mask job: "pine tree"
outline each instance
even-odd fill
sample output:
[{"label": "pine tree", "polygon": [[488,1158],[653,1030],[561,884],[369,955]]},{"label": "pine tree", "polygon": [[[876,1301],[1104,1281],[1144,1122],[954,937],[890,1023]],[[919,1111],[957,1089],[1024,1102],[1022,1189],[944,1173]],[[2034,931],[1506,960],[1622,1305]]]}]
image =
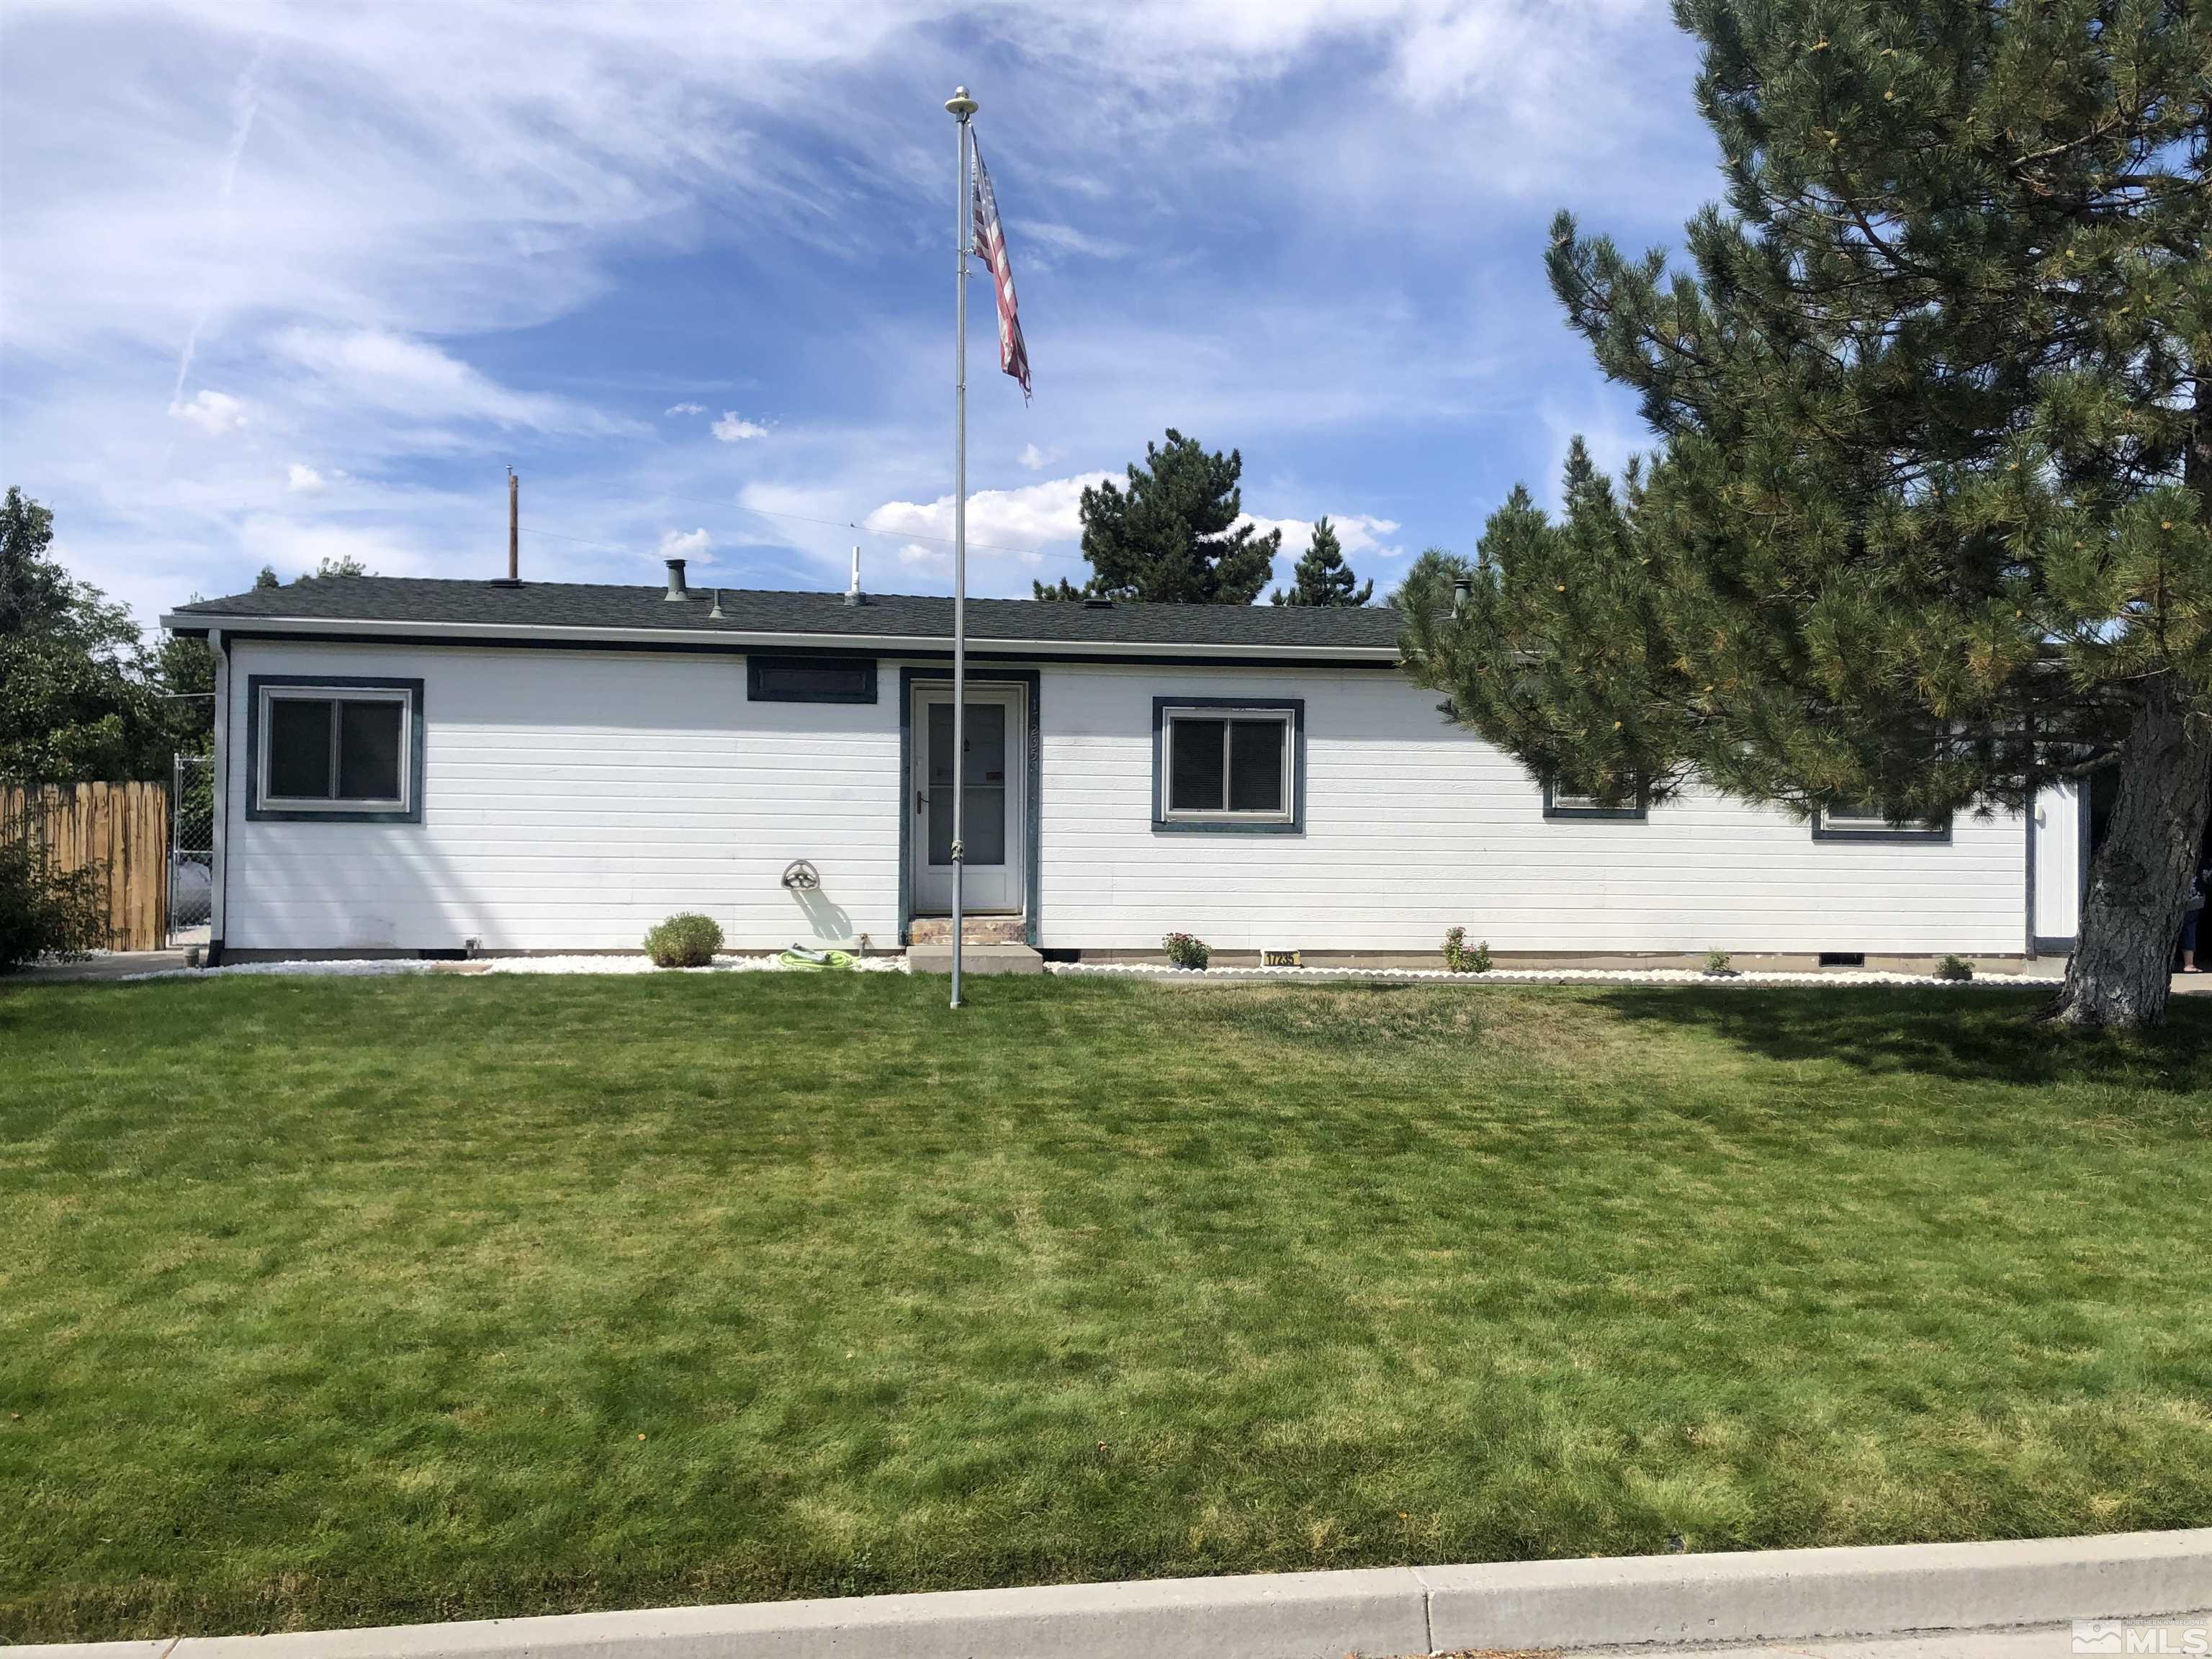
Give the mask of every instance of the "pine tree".
[{"label": "pine tree", "polygon": [[1147,445],[1146,467],[1128,466],[1126,490],[1109,482],[1081,492],[1082,550],[1094,574],[1080,590],[1064,579],[1054,585],[1033,584],[1037,599],[1064,600],[1085,597],[1176,603],[1251,604],[1266,586],[1280,542],[1279,530],[1260,534],[1250,523],[1241,524],[1241,453],[1207,453],[1200,443],[1169,428],[1164,446]]},{"label": "pine tree", "polygon": [[1510,747],[1539,774],[1604,792],[1668,792],[1694,775],[1735,795],[1811,810],[1872,801],[1899,820],[2030,805],[2046,783],[2110,766],[2118,787],[2056,1017],[2072,1023],[2128,1025],[2155,1021],[2212,785],[2212,274],[2205,263],[2207,24],[2190,0],[2056,0],[2037,5],[1971,6],[1942,0],[1676,0],[1676,19],[1704,43],[1698,100],[1723,153],[1729,197],[1688,227],[1689,270],[1670,274],[1661,253],[1632,258],[1559,216],[1547,262],[1554,289],[1607,374],[1638,389],[1656,450],[1617,493],[1578,459],[1556,522],[1519,496],[1490,520],[1468,601],[1455,608],[1434,569],[1408,613],[1407,660],[1460,718]]},{"label": "pine tree", "polygon": [[1372,580],[1361,585],[1343,558],[1339,538],[1325,514],[1315,524],[1309,549],[1295,567],[1293,585],[1287,592],[1278,588],[1271,596],[1272,604],[1316,606],[1362,606],[1369,603],[1373,592]]}]

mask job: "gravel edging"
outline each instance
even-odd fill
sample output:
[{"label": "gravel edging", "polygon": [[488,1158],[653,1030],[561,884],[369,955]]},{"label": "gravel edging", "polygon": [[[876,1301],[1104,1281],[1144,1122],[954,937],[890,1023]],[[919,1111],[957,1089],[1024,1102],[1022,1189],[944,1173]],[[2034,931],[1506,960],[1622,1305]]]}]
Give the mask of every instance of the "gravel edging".
[{"label": "gravel edging", "polygon": [[484,957],[466,960],[398,958],[331,959],[243,963],[210,968],[177,968],[117,976],[117,983],[181,978],[197,979],[240,975],[373,977],[432,973],[478,975],[708,975],[757,972],[797,973],[806,972],[905,973],[908,970],[905,957],[885,955],[859,958],[852,967],[842,969],[793,967],[781,962],[780,953],[729,955],[701,968],[659,968],[644,956],[627,954]]},{"label": "gravel edging", "polygon": [[1867,986],[2057,990],[2058,980],[2028,975],[1982,975],[1962,980],[1875,971],[1816,972],[1744,970],[1711,975],[1695,969],[1496,969],[1480,973],[1434,969],[1326,966],[1292,968],[1227,967],[1194,969],[1153,963],[1048,963],[1046,973],[1071,975],[1121,975],[1168,980],[1193,984],[1236,980],[1304,981],[1399,980],[1477,985],[1485,983],[1559,984],[1595,983],[1784,987]]}]

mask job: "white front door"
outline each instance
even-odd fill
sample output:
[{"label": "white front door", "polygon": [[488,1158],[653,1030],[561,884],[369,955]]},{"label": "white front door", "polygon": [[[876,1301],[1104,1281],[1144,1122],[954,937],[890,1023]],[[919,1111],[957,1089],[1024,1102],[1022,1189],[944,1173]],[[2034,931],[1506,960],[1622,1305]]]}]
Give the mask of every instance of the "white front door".
[{"label": "white front door", "polygon": [[[1022,914],[1025,906],[1026,732],[1025,688],[1017,684],[969,684],[965,710],[963,909],[969,913]],[[952,698],[950,683],[931,682],[915,685],[912,719],[909,845],[915,915],[950,915],[952,899]]]}]

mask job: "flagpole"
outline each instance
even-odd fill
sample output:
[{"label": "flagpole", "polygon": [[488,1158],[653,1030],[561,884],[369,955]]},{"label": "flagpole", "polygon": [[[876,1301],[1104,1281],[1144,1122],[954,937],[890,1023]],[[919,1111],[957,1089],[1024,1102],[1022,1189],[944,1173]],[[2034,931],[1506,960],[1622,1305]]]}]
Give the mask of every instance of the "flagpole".
[{"label": "flagpole", "polygon": [[944,106],[956,118],[958,156],[956,221],[956,474],[954,500],[953,702],[953,796],[951,836],[952,889],[951,1007],[963,1006],[964,825],[965,381],[967,316],[967,258],[972,214],[969,182],[970,120],[978,106],[963,86]]}]

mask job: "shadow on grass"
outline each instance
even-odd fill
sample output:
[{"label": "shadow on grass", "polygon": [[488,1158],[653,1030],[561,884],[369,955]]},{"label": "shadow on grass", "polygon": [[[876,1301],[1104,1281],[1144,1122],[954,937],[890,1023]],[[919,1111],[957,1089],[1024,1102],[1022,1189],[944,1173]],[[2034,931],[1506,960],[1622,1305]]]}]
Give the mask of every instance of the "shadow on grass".
[{"label": "shadow on grass", "polygon": [[2014,989],[1931,992],[1862,988],[1692,991],[1653,988],[1607,992],[1596,1000],[1626,1020],[1705,1031],[1767,1058],[1789,1062],[1832,1061],[1871,1074],[1927,1077],[2033,1086],[2068,1084],[2156,1090],[2179,1094],[2212,1092],[2212,1006],[2192,999],[2174,998],[2163,1026],[2145,1033],[2114,1033],[2055,1026],[2041,1019],[2047,999]]}]

